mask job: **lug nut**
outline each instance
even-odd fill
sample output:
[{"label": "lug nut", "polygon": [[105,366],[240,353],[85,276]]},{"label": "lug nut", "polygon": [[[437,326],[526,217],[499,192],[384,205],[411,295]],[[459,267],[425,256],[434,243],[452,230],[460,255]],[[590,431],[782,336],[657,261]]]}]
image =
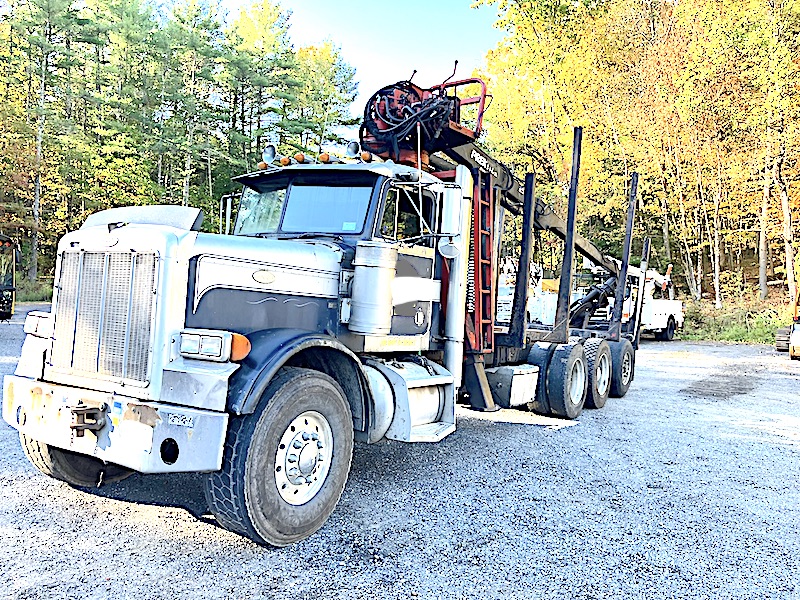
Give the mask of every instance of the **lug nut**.
[{"label": "lug nut", "polygon": [[292,444],[293,447],[297,449],[301,448],[302,447],[302,443],[298,440],[295,440]]},{"label": "lug nut", "polygon": [[310,434],[307,432],[303,432],[302,434],[302,438],[304,441],[308,441],[310,438]]},{"label": "lug nut", "polygon": [[287,458],[288,462],[294,463],[298,461],[298,457],[294,454],[290,454]]},{"label": "lug nut", "polygon": [[315,441],[319,439],[319,437],[317,433],[312,433],[311,435],[311,439]]},{"label": "lug nut", "polygon": [[312,481],[312,477],[308,476],[310,477],[306,477],[306,480],[305,480],[307,484],[311,484],[313,480]]}]

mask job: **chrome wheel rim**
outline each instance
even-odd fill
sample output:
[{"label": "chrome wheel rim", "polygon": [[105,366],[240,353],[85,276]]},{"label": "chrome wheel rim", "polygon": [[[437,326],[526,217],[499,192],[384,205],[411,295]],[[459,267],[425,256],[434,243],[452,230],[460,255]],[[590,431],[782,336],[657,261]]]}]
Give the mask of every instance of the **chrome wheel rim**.
[{"label": "chrome wheel rim", "polygon": [[279,441],[275,460],[275,482],[280,496],[287,503],[296,506],[305,504],[314,498],[320,491],[330,470],[334,444],[332,430],[326,418],[316,411],[307,411],[297,416],[288,426]]},{"label": "chrome wheel rim", "polygon": [[611,377],[611,363],[608,354],[601,354],[596,365],[595,373],[595,377],[597,385],[597,390],[601,397],[606,395],[609,389]]},{"label": "chrome wheel rim", "polygon": [[569,389],[569,401],[574,405],[579,405],[583,397],[586,385],[586,373],[583,361],[579,359],[573,363]]},{"label": "chrome wheel rim", "polygon": [[630,381],[630,377],[632,372],[632,361],[630,353],[625,353],[622,363],[621,368],[621,376],[622,382],[626,384]]}]

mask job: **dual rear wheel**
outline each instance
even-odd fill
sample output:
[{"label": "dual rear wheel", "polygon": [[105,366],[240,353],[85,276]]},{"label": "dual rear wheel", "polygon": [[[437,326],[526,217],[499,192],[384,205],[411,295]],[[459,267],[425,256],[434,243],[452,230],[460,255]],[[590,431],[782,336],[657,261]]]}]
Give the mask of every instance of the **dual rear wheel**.
[{"label": "dual rear wheel", "polygon": [[627,393],[634,374],[635,355],[631,343],[627,340],[611,342],[598,338],[591,338],[584,342],[553,346],[549,344],[535,344],[527,361],[540,367],[540,377],[536,400],[527,406],[533,411],[569,419],[578,418],[584,407],[597,409],[603,407],[609,397],[622,397]]}]

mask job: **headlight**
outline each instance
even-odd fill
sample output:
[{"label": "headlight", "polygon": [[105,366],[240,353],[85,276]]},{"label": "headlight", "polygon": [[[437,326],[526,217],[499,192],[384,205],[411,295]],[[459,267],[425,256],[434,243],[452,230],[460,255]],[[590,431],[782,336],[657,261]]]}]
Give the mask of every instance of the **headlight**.
[{"label": "headlight", "polygon": [[186,332],[181,332],[181,344],[180,348],[181,354],[188,355],[199,354],[201,340],[201,336],[197,334],[193,334]]},{"label": "headlight", "polygon": [[209,357],[218,357],[222,356],[223,340],[221,337],[211,336],[201,336],[199,351],[201,355]]},{"label": "headlight", "polygon": [[180,352],[183,357],[221,362],[242,360],[250,351],[250,342],[246,337],[240,334],[223,331],[193,329],[180,331]]}]

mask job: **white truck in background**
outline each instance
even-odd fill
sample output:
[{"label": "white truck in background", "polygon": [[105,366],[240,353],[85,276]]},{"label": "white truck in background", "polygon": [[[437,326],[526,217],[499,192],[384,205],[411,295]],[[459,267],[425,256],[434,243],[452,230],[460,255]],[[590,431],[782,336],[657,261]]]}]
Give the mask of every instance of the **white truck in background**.
[{"label": "white truck in background", "polygon": [[[671,341],[677,330],[683,326],[684,320],[683,301],[674,298],[674,290],[671,280],[672,265],[669,265],[666,274],[662,275],[654,269],[647,270],[643,287],[644,291],[641,319],[641,329],[643,333],[653,333],[658,340]],[[535,322],[550,326],[554,324],[558,293],[543,289],[541,276],[536,277],[536,273],[541,273],[541,269],[536,265],[532,265],[532,275],[526,313],[527,323]],[[498,287],[497,316],[499,322],[506,322],[510,319],[514,288],[514,281],[507,281]],[[635,305],[638,285],[628,286],[621,322],[627,323]],[[613,305],[613,298],[607,307],[595,314],[596,318],[610,318]],[[628,272],[629,279],[638,280],[642,277],[641,269],[631,265]],[[584,291],[579,289],[572,292],[573,301],[583,297]]]}]

